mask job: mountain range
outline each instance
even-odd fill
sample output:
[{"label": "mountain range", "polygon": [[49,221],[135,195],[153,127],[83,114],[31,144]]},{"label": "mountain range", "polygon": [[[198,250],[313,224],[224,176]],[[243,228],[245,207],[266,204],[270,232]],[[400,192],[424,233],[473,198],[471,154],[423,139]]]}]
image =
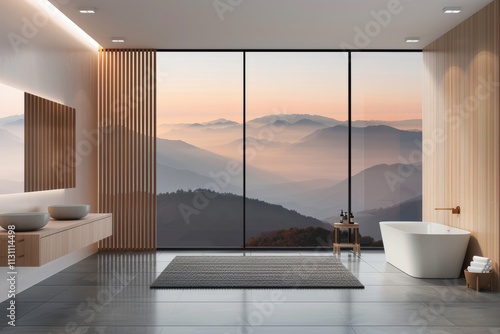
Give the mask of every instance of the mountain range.
[{"label": "mountain range", "polygon": [[[206,188],[210,184],[217,184],[222,192],[229,192],[241,195],[243,190],[243,171],[242,162],[234,160],[228,158],[194,146],[181,141],[177,141],[162,139],[157,139],[157,192],[171,192],[180,189],[189,189]],[[279,175],[268,172],[266,170],[251,166],[247,166],[246,171],[246,175],[258,181],[256,185],[260,187],[277,182],[289,182],[292,181]]]},{"label": "mountain range", "polygon": [[[236,122],[220,119],[204,123],[173,125],[163,125],[162,129],[174,138],[157,138],[157,188],[159,193],[173,193],[198,189],[210,189],[217,192],[242,196],[245,185],[247,198],[265,204],[266,208],[275,205],[320,222],[336,222],[341,209],[347,210],[347,189],[348,129],[344,122],[321,116],[320,115],[271,115],[251,120],[246,124],[246,159],[245,178],[243,178],[243,154],[242,125]],[[401,129],[372,121],[366,121],[351,129],[352,139],[351,161],[352,173],[352,209],[363,223],[361,234],[379,238],[378,217],[389,215],[383,211],[392,209],[395,219],[404,215],[394,215],[402,203],[411,203],[408,217],[418,216],[419,209],[415,201],[421,194],[421,167],[418,161],[411,164],[407,162],[410,156],[421,151],[421,131]],[[303,228],[308,226],[278,226],[255,223],[261,230],[250,231],[255,234],[269,232],[271,228],[282,229],[294,227]],[[393,121],[401,127],[418,128],[419,120]],[[227,203],[228,208],[238,208],[235,203]],[[247,205],[247,221],[252,213]],[[253,208],[259,211],[259,206],[255,204]],[[377,214],[374,210],[382,210]]]},{"label": "mountain range", "polygon": [[[273,141],[292,142],[296,141],[315,130],[340,125],[347,125],[347,121],[342,121],[327,117],[318,115],[302,114],[281,114],[277,115],[270,115],[253,119],[246,122],[246,136],[261,139],[265,139]],[[211,150],[217,153],[225,153],[217,151],[217,147],[239,139],[243,136],[243,124],[234,121],[225,119],[218,119],[212,121],[200,123],[162,124],[159,125],[157,131],[159,138],[174,140],[182,140],[196,146]],[[420,120],[409,120],[384,121],[374,120],[356,120],[352,121],[353,128],[361,128],[369,126],[374,126],[383,125],[402,130],[408,130],[421,131],[422,125]],[[273,137],[271,140],[269,136]]]},{"label": "mountain range", "polygon": [[[271,124],[277,121],[285,121],[291,124],[296,124],[304,121],[305,120],[326,126],[347,125],[347,121],[341,121],[331,118],[319,115],[301,114],[279,114],[277,115],[269,115],[253,119],[248,122],[250,124],[258,123],[259,124]],[[393,121],[375,120],[352,120],[352,126],[357,127],[361,127],[381,125],[391,126],[392,127],[403,130],[412,130],[421,131],[422,127],[422,119],[411,119],[407,120],[397,120]]]},{"label": "mountain range", "polygon": [[363,211],[357,213],[355,219],[360,225],[360,234],[366,236],[371,236],[376,241],[381,240],[381,234],[379,224],[382,221],[422,221],[422,196],[418,196],[416,197],[389,207],[375,209]]},{"label": "mountain range", "polygon": [[[393,206],[405,201],[421,196],[422,191],[421,184],[421,170],[418,166],[399,164],[387,165],[381,164],[369,168],[352,176],[351,180],[352,198],[351,208],[353,212],[357,212]],[[275,184],[273,193],[266,188],[260,190],[247,192],[247,196],[259,198],[268,202],[277,204],[315,218],[328,221],[332,218],[335,223],[340,210],[347,210],[348,180],[345,179],[330,186],[325,183],[323,187],[305,191],[304,187],[300,182],[294,189],[290,184],[286,189]],[[402,178],[400,171],[413,170],[412,174]],[[302,187],[303,191],[299,191]]]}]

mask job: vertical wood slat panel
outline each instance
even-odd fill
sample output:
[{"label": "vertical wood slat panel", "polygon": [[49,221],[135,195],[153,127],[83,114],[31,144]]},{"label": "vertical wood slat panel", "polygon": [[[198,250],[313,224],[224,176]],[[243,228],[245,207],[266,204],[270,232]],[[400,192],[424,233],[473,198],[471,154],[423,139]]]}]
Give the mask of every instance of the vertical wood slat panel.
[{"label": "vertical wood slat panel", "polygon": [[76,134],[75,109],[37,96],[25,92],[25,142],[27,143],[25,153],[25,192],[72,188],[76,187],[75,159],[75,138]]},{"label": "vertical wood slat panel", "polygon": [[[105,250],[156,250],[156,182],[154,177],[156,170],[156,78],[156,50],[100,50],[98,70],[98,109],[99,135],[98,198],[99,212],[112,212],[114,220],[112,236],[100,242],[99,248]],[[148,179],[146,171],[150,173]]]},{"label": "vertical wood slat panel", "polygon": [[[496,291],[500,286],[499,266],[500,258],[500,94],[500,18],[500,1],[495,1],[474,15],[424,49],[423,137],[425,142],[434,144],[433,153],[424,155],[423,172],[423,217],[425,221],[434,221],[471,231],[471,238],[464,265],[470,261],[473,255],[482,255],[492,259]],[[450,207],[460,205],[462,210],[461,215],[452,215],[448,212],[434,211],[436,207]],[[436,141],[432,136],[437,131],[442,131],[444,140]]]}]

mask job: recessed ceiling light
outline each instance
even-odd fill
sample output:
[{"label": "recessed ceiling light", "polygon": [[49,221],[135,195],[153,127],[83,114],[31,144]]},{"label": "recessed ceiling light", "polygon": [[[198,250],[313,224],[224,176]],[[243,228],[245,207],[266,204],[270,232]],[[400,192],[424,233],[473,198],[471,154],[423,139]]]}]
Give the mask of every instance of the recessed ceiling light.
[{"label": "recessed ceiling light", "polygon": [[79,12],[83,14],[94,14],[96,13],[96,9],[92,7],[88,7],[90,8],[83,8],[79,9]]},{"label": "recessed ceiling light", "polygon": [[460,7],[446,7],[444,8],[443,9],[443,13],[450,14],[457,14],[461,12],[462,10],[462,8]]},{"label": "recessed ceiling light", "polygon": [[408,37],[404,40],[408,43],[417,43],[421,40],[417,37]]},{"label": "recessed ceiling light", "polygon": [[119,38],[115,37],[117,38],[112,38],[112,42],[115,43],[123,43],[126,41],[122,38]]}]

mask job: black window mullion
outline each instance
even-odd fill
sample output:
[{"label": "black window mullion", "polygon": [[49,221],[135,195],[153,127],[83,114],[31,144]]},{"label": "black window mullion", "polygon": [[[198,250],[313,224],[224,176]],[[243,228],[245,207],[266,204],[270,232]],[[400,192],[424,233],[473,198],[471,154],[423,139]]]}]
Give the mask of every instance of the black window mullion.
[{"label": "black window mullion", "polygon": [[352,170],[352,128],[351,130],[352,122],[352,105],[351,100],[352,94],[351,87],[352,89],[351,82],[351,50],[348,53],[348,213],[351,214],[352,212],[351,198],[352,190],[351,176]]},{"label": "black window mullion", "polygon": [[246,52],[243,52],[243,164],[242,168],[243,176],[243,231],[243,244],[242,248],[245,249],[246,247]]}]

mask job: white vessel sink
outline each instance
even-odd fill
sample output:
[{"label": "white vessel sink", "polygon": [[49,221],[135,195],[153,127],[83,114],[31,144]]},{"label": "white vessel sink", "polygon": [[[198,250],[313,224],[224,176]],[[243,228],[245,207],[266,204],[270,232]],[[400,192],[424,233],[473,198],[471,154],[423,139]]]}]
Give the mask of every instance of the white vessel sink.
[{"label": "white vessel sink", "polygon": [[84,217],[88,214],[90,209],[90,205],[86,204],[74,204],[72,205],[52,205],[48,207],[48,209],[50,216],[57,220],[73,220],[80,219]]},{"label": "white vessel sink", "polygon": [[48,222],[50,218],[49,213],[45,212],[23,212],[19,213],[8,213],[0,214],[0,226],[7,230],[9,225],[15,225],[15,232],[19,232],[34,231],[43,228]]}]

